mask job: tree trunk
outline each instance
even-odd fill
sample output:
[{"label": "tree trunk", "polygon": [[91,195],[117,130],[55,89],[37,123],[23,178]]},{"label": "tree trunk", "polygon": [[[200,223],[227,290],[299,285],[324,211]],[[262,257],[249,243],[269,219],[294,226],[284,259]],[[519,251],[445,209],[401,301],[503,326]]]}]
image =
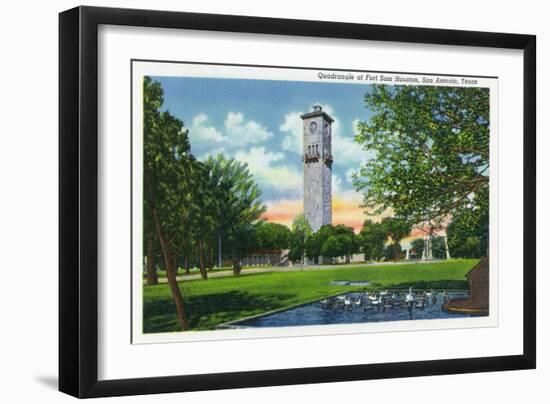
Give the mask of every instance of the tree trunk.
[{"label": "tree trunk", "polygon": [[190,273],[189,258],[188,254],[186,254],[184,258],[184,263],[185,273],[188,274]]},{"label": "tree trunk", "polygon": [[168,281],[176,307],[176,311],[179,325],[182,330],[189,330],[189,324],[187,316],[185,310],[183,298],[181,291],[179,288],[176,276],[175,268],[171,265],[167,270],[167,275]]},{"label": "tree trunk", "polygon": [[214,267],[214,249],[212,244],[209,248],[209,254],[210,252],[209,259],[209,268],[211,271]]},{"label": "tree trunk", "polygon": [[203,280],[208,279],[208,275],[206,271],[205,264],[205,256],[201,240],[198,243],[198,252],[200,272]]},{"label": "tree trunk", "polygon": [[151,236],[149,236],[147,242],[147,285],[154,285],[158,284],[158,276],[154,262],[154,249],[153,240]]},{"label": "tree trunk", "polygon": [[233,270],[234,276],[239,276],[241,272],[241,266],[240,261],[238,257],[234,257],[233,260]]},{"label": "tree trunk", "polygon": [[218,234],[218,266],[220,269],[223,265],[222,258],[222,237],[221,230]]},{"label": "tree trunk", "polygon": [[169,247],[164,238],[156,209],[153,209],[152,211],[157,231],[158,238],[161,246],[165,262],[168,281],[176,309],[176,313],[179,325],[182,330],[186,330],[189,328],[189,324],[185,309],[183,296],[177,282],[175,270]]}]

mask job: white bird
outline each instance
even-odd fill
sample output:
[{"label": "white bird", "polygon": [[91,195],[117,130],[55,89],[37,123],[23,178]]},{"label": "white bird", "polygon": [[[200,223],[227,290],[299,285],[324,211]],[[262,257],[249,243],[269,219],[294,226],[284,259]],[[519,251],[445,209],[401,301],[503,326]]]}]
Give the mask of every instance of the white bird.
[{"label": "white bird", "polygon": [[412,292],[412,287],[409,287],[409,291],[405,298],[406,302],[410,302],[414,301],[414,296]]}]

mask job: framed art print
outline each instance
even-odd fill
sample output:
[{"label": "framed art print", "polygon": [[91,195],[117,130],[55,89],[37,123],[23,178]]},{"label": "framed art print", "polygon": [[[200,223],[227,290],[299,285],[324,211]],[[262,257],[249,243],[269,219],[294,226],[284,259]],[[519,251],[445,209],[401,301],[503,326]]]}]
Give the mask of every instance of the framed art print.
[{"label": "framed art print", "polygon": [[534,368],[535,362],[535,36],[169,12],[80,7],[60,14],[60,390],[78,397],[137,394]]}]

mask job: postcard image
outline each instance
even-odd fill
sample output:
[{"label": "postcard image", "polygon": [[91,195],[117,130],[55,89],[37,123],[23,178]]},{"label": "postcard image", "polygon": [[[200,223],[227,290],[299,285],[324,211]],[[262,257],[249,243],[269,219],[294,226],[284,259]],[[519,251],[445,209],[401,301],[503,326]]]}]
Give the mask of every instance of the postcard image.
[{"label": "postcard image", "polygon": [[495,250],[490,223],[496,208],[491,195],[497,185],[489,167],[495,171],[496,107],[497,78],[421,73],[335,70],[320,68],[231,65],[190,62],[132,61],[132,291],[132,338],[134,343],[330,334],[344,332],[395,331],[490,326],[496,324],[497,264],[489,257]]}]

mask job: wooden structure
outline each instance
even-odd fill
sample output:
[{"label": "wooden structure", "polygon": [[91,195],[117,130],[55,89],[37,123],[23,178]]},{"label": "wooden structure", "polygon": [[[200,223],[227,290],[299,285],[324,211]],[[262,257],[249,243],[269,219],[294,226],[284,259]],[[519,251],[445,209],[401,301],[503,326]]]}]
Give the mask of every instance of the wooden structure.
[{"label": "wooden structure", "polygon": [[443,305],[443,309],[453,312],[469,313],[483,315],[488,315],[489,311],[489,257],[483,257],[476,266],[466,274],[469,285],[469,298],[465,299],[451,299]]}]

